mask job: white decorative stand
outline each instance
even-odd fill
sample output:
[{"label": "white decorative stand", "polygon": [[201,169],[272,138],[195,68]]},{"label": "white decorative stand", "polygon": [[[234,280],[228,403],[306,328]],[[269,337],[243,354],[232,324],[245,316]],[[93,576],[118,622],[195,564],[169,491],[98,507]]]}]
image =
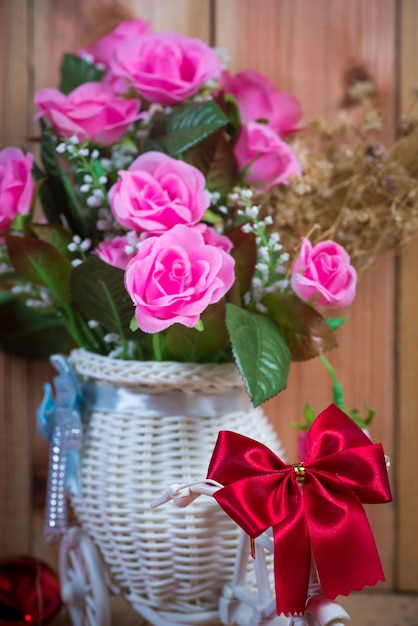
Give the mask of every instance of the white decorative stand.
[{"label": "white decorative stand", "polygon": [[[312,568],[305,613],[303,616],[278,616],[276,612],[276,604],[271,577],[271,568],[273,549],[272,534],[271,530],[255,539],[253,550],[249,536],[242,531],[239,542],[233,578],[230,584],[225,585],[219,603],[220,621],[225,626],[344,626],[342,620],[350,620],[350,616],[337,602],[324,598],[314,568]],[[195,484],[172,485],[159,500],[154,501],[151,506],[156,507],[170,500],[180,507],[186,506],[200,495],[212,495],[223,486],[208,480]],[[254,570],[254,578],[249,580],[248,561],[252,561]]]}]

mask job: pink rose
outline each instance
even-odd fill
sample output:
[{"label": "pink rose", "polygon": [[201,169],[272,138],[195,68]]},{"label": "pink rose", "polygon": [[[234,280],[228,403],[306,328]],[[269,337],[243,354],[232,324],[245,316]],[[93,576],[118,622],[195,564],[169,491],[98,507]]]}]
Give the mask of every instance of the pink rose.
[{"label": "pink rose", "polygon": [[302,116],[302,110],[299,102],[294,96],[287,92],[278,90],[270,80],[261,73],[253,70],[243,70],[232,77],[228,71],[222,74],[221,85],[226,93],[232,94],[236,100],[240,115],[241,121],[244,124],[251,121],[264,120],[282,137],[300,130],[297,125]]},{"label": "pink rose", "polygon": [[230,253],[233,247],[232,241],[226,236],[219,233],[213,228],[203,223],[196,224],[196,228],[203,236],[205,243],[214,246],[222,248],[226,253]]},{"label": "pink rose", "polygon": [[174,324],[179,323],[192,328],[198,323],[200,315],[209,305],[217,302],[227,293],[234,281],[234,259],[220,248],[205,243],[203,236],[195,227],[177,225],[170,231],[159,236],[150,237],[143,242],[134,258],[129,262],[125,272],[125,286],[136,308],[135,315],[139,328],[145,332],[154,333],[165,329]]},{"label": "pink rose", "polygon": [[7,147],[0,152],[0,232],[4,233],[8,231],[14,219],[19,215],[26,215],[29,211],[32,204],[34,189],[34,183],[31,172],[34,160],[33,154],[28,153],[25,155],[20,149],[13,147]]},{"label": "pink rose", "polygon": [[291,285],[295,293],[304,301],[312,301],[316,306],[332,308],[344,307],[350,304],[354,300],[357,278],[356,271],[350,263],[350,257],[343,247],[331,240],[320,242],[313,247],[307,238],[302,238],[302,244],[300,254],[295,263],[292,270]]},{"label": "pink rose", "polygon": [[258,185],[261,190],[266,190],[278,184],[288,184],[291,175],[302,176],[302,171],[294,153],[290,146],[280,138],[274,130],[267,125],[255,122],[249,122],[242,126],[238,139],[234,147],[234,153],[245,184]]},{"label": "pink rose", "polygon": [[197,93],[204,83],[219,76],[221,68],[219,59],[213,50],[203,41],[175,33],[166,32],[147,35],[135,38],[129,38],[120,44],[112,58],[110,72],[113,76],[125,78],[142,96],[151,102],[167,105],[176,104]]},{"label": "pink rose", "polygon": [[138,112],[141,105],[138,99],[128,99],[117,96],[109,86],[98,82],[89,82],[81,85],[67,95],[54,88],[41,89],[36,93],[35,102],[40,112],[36,115],[35,119],[45,116],[50,122],[60,136],[66,137],[77,136],[81,142],[88,139],[103,145],[109,145],[121,139],[132,122],[143,117]]},{"label": "pink rose", "polygon": [[205,190],[205,178],[199,170],[191,165],[162,153],[150,151],[139,156],[131,165],[128,170],[119,172],[119,181],[109,190],[109,199],[113,215],[124,228],[142,231],[161,232],[171,229],[175,224],[183,224],[192,225],[199,221],[210,204],[210,199]]},{"label": "pink rose", "polygon": [[125,269],[128,263],[132,258],[136,251],[135,244],[138,240],[133,232],[127,235],[118,236],[100,243],[94,252],[101,260],[113,266],[121,269]]},{"label": "pink rose", "polygon": [[113,31],[102,37],[86,48],[78,51],[79,56],[90,59],[96,64],[101,63],[105,68],[109,67],[111,58],[114,51],[124,40],[131,36],[138,36],[148,34],[150,30],[150,23],[138,18],[121,22]]}]

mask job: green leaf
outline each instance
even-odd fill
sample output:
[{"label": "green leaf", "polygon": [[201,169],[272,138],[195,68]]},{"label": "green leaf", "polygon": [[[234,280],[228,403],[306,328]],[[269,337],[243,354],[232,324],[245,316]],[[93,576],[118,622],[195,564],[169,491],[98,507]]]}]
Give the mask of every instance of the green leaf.
[{"label": "green leaf", "polygon": [[217,191],[221,196],[221,200],[225,201],[227,195],[237,182],[238,176],[237,164],[233,151],[231,143],[225,136],[223,129],[219,129],[217,132],[213,133],[186,152],[184,156],[184,160],[201,170],[207,179],[207,186],[210,191]]},{"label": "green leaf", "polygon": [[270,316],[279,326],[292,354],[292,360],[297,361],[308,360],[321,354],[337,345],[336,339],[332,330],[325,319],[313,308],[292,294],[275,292],[263,298],[263,303],[267,308]]},{"label": "green leaf", "polygon": [[88,233],[88,229],[86,223],[86,221],[79,203],[76,196],[73,185],[70,180],[62,170],[61,172],[61,180],[67,195],[68,203],[68,208],[66,216],[74,231],[83,237],[87,237]]},{"label": "green leaf", "polygon": [[336,330],[346,322],[348,318],[346,317],[342,317],[344,318],[326,318],[326,320],[328,324],[332,330]]},{"label": "green leaf", "polygon": [[70,284],[74,302],[79,311],[89,320],[94,320],[103,325],[106,330],[117,333],[122,337],[129,339],[138,339],[138,333],[133,334],[130,329],[130,325],[134,312],[134,306],[124,286],[124,271],[104,262],[95,255],[91,255],[73,270]]},{"label": "green leaf", "polygon": [[286,387],[291,360],[291,354],[277,324],[267,317],[257,314],[253,314],[242,308],[232,304],[227,304],[226,324],[229,332],[235,359],[238,367],[242,375],[252,402],[255,407],[276,395]]},{"label": "green leaf", "polygon": [[80,85],[87,82],[98,82],[103,78],[104,71],[99,69],[78,56],[70,54],[64,54],[62,59],[61,68],[61,74],[60,91],[67,94]]},{"label": "green leaf", "polygon": [[23,278],[33,283],[47,287],[51,292],[56,301],[61,305],[70,304],[71,298],[69,287],[69,279],[71,271],[71,263],[52,245],[46,241],[34,238],[17,236],[8,234],[6,237],[6,244],[10,260],[17,273]]},{"label": "green leaf", "polygon": [[235,260],[235,272],[236,280],[233,288],[239,287],[240,299],[249,291],[254,273],[257,256],[257,250],[255,237],[253,233],[246,233],[239,227],[235,227],[228,230],[226,234],[233,244],[233,248],[231,254]]},{"label": "green leaf", "polygon": [[68,244],[70,244],[72,240],[71,232],[55,224],[31,224],[29,228],[27,229],[29,233],[34,235],[41,240],[49,243],[60,252],[63,256],[68,257],[72,256],[68,250]]},{"label": "green leaf", "polygon": [[343,409],[346,413],[360,428],[364,429],[368,427],[372,422],[374,418],[375,412],[371,407],[365,405],[364,409],[365,408],[367,412],[367,417],[362,417],[357,409],[349,410],[345,407]]},{"label": "green leaf", "polygon": [[7,353],[26,358],[46,358],[55,353],[68,353],[73,345],[71,338],[57,316],[45,315],[32,308],[27,307],[21,300],[15,297],[0,301],[0,324],[2,331],[0,335],[0,349]]},{"label": "green leaf", "polygon": [[295,421],[291,421],[291,426],[297,430],[304,431],[308,430],[316,418],[316,415],[312,408],[309,404],[306,404],[303,413],[304,423],[301,424]]},{"label": "green leaf", "polygon": [[225,306],[223,302],[219,302],[208,307],[201,315],[201,322],[203,322],[203,329],[199,330],[196,328],[188,328],[180,324],[175,324],[167,329],[166,340],[166,345],[172,357],[178,361],[189,362],[201,362],[215,359],[217,354],[226,350],[229,344],[229,338],[225,323]]},{"label": "green leaf", "polygon": [[40,169],[36,163],[33,167],[33,172],[36,180],[39,186],[38,196],[42,206],[43,212],[49,223],[54,223],[61,224],[61,217],[59,209],[54,200],[53,194],[47,174]]},{"label": "green leaf", "polygon": [[47,177],[41,188],[40,193],[46,215],[51,214],[55,223],[57,220],[57,215],[63,215],[74,233],[79,234],[82,238],[87,237],[88,233],[84,218],[79,207],[71,184],[62,169],[56,151],[56,145],[51,134],[47,130],[43,121],[41,119],[41,155],[42,161]]},{"label": "green leaf", "polygon": [[178,156],[213,133],[220,128],[228,123],[228,119],[214,101],[209,101],[201,103],[189,103],[176,106],[171,113],[158,121],[155,126],[151,135],[151,139],[157,141],[163,148],[166,152],[172,156]]}]

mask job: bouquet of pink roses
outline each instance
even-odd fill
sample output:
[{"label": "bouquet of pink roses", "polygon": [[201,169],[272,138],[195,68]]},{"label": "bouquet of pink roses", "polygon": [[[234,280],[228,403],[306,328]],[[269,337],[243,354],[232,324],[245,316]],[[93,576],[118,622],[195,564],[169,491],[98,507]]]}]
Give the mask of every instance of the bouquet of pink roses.
[{"label": "bouquet of pink roses", "polygon": [[253,202],[254,192],[288,184],[304,174],[292,147],[292,138],[300,130],[301,108],[294,96],[276,89],[262,73],[248,70],[231,77],[216,52],[202,41],[170,32],[150,33],[148,24],[138,19],[125,22],[88,49],[63,57],[60,88],[41,89],[34,97],[41,129],[39,166],[32,155],[12,146],[0,151],[0,214],[2,293],[0,297],[1,349],[24,356],[45,356],[80,346],[92,351],[126,359],[219,362],[235,360],[255,406],[284,389],[291,361],[311,359],[334,346],[338,320],[328,320],[321,311],[351,304],[355,294],[356,274],[344,249],[332,240],[312,245],[306,236],[297,251],[284,250],[269,211]]}]

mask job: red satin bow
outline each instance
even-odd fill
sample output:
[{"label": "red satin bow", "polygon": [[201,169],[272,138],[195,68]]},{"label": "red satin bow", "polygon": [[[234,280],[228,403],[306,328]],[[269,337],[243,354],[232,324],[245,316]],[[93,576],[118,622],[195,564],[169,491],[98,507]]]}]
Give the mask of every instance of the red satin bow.
[{"label": "red satin bow", "polygon": [[208,476],[224,485],[214,496],[222,508],[250,537],[255,538],[272,526],[274,537],[274,568],[277,614],[304,613],[308,589],[311,555],[312,551],[324,595],[333,600],[339,593],[344,595],[385,579],[372,533],[362,503],[380,503],[392,501],[384,455],[381,444],[374,444],[348,416],[335,405],[331,405],[319,415],[309,430],[307,441],[307,455],[304,464],[287,465],[263,444],[239,434],[227,431],[220,431],[209,467]]}]

